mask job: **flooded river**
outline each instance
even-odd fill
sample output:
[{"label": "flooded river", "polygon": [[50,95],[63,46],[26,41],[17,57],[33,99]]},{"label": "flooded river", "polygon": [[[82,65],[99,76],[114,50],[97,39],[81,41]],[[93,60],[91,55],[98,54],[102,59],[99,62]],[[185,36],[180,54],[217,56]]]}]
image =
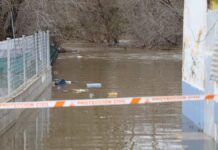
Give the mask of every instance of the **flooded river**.
[{"label": "flooded river", "polygon": [[[117,106],[78,108],[31,110],[26,110],[13,126],[4,134],[0,138],[0,149],[3,150],[215,150],[216,146],[213,140],[205,135],[181,114],[181,103],[171,103],[167,104],[155,104],[132,106]],[[180,51],[169,52],[165,51],[122,50],[118,49],[98,48],[93,47],[89,48],[80,47],[73,51],[60,55],[56,63],[53,68],[54,78],[70,80],[74,84],[63,87],[57,87],[53,86],[49,87],[41,97],[47,97],[50,95],[52,99],[80,99],[95,98],[145,96],[170,95],[181,95],[181,71],[182,63]],[[86,83],[97,83],[102,83],[102,88],[86,90]]]}]

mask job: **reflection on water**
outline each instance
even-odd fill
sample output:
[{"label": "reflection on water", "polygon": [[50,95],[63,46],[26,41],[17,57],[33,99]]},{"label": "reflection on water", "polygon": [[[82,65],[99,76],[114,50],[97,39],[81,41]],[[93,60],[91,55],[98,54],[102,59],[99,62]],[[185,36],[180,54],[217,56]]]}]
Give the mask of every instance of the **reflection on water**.
[{"label": "reflection on water", "polygon": [[[49,109],[45,109],[43,110],[24,110],[19,118],[16,122],[16,123],[11,126],[10,127],[5,133],[1,134],[0,139],[0,150],[42,150],[43,148],[43,141],[45,136],[49,135],[50,121],[50,111]],[[39,99],[43,100],[45,97],[46,99],[50,98],[51,92],[51,88],[47,88],[44,93],[40,96],[39,95]]]},{"label": "reflection on water", "polygon": [[[181,115],[181,103],[170,103],[168,104],[156,104],[133,106],[117,106],[101,107],[54,109],[37,110],[31,111],[32,110],[25,111],[15,125],[4,134],[0,139],[0,149],[7,150],[78,150],[93,150],[121,150],[182,150],[190,149],[199,150],[212,150],[216,149],[215,145],[212,139],[204,135],[188,120]],[[107,51],[98,50],[89,52],[83,51],[78,54],[62,54],[59,58],[54,67],[55,78],[65,78],[63,79],[74,81],[73,85],[68,85],[62,88],[52,87],[52,99],[81,99],[89,98],[91,94],[95,98],[108,97],[108,93],[117,93],[118,97],[131,96],[172,95],[181,94],[181,54],[178,52],[164,52],[158,53],[150,51],[145,52],[141,51]],[[80,89],[86,89],[86,83],[97,82],[102,83],[103,88],[86,90],[83,92],[74,92]]]}]

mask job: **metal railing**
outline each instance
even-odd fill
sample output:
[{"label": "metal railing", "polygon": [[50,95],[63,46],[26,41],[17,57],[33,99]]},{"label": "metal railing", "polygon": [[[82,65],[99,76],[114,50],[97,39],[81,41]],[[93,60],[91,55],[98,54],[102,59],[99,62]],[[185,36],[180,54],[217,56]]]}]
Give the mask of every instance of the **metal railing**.
[{"label": "metal railing", "polygon": [[18,89],[24,87],[29,81],[33,80],[33,78],[37,76],[50,67],[50,52],[49,35],[49,31],[45,32],[38,32],[33,35],[29,36],[23,36],[20,38],[13,39],[9,39],[9,38],[5,41],[0,42],[0,97],[9,97],[16,93]]}]

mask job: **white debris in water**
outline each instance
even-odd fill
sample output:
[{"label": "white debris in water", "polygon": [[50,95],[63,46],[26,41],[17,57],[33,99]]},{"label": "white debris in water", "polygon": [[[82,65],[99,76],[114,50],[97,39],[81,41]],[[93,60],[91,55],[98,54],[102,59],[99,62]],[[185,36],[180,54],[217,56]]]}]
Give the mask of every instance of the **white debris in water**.
[{"label": "white debris in water", "polygon": [[84,58],[80,55],[78,55],[77,58],[79,59]]},{"label": "white debris in water", "polygon": [[73,91],[77,94],[84,93],[90,91],[87,89],[72,89],[72,91]]},{"label": "white debris in water", "polygon": [[108,117],[104,116],[100,116],[99,118],[102,119],[106,119]]}]

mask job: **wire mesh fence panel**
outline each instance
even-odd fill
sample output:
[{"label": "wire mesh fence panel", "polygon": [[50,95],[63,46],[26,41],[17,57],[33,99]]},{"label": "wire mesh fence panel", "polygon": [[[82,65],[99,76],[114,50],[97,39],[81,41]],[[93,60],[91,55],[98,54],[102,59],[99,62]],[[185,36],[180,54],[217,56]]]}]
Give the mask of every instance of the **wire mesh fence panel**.
[{"label": "wire mesh fence panel", "polygon": [[26,82],[32,79],[33,77],[42,72],[47,68],[48,64],[48,56],[51,55],[47,52],[51,52],[48,49],[48,41],[49,35],[44,32],[39,32],[35,34],[27,37],[23,36],[22,38],[10,39],[0,42],[0,97],[10,96],[11,92],[13,95],[19,87],[24,86],[25,86]]},{"label": "wire mesh fence panel", "polygon": [[8,87],[7,72],[7,50],[5,49],[0,49],[0,97],[1,97],[8,94]]},{"label": "wire mesh fence panel", "polygon": [[45,31],[42,35],[42,42],[43,42],[42,46],[42,50],[43,52],[42,51],[43,57],[43,67],[44,69],[47,65],[47,44],[46,35]]},{"label": "wire mesh fence panel", "polygon": [[15,90],[24,83],[24,71],[25,71],[24,67],[25,57],[23,51],[23,41],[22,39],[19,39],[15,40],[11,40],[12,44],[12,47],[10,55],[10,71],[11,75],[10,79],[11,85],[11,90],[13,91]]},{"label": "wire mesh fence panel", "polygon": [[42,35],[40,31],[37,35],[37,39],[38,51],[38,71],[39,73],[42,72],[43,68],[43,51],[42,48],[43,50],[43,46],[42,43],[43,45]]},{"label": "wire mesh fence panel", "polygon": [[24,50],[25,54],[26,62],[25,60],[26,72],[26,78],[27,80],[33,77],[36,73],[36,63],[35,58],[36,60],[36,55],[34,49],[34,37],[32,36],[28,36],[30,37],[27,37],[23,40],[25,40],[25,45],[26,49]]}]

